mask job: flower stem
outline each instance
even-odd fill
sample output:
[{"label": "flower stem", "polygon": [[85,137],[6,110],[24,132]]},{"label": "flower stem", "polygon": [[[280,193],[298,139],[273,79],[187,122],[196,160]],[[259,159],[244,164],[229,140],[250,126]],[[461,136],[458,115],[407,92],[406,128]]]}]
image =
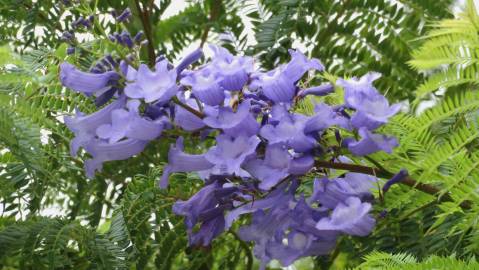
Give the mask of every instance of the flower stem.
[{"label": "flower stem", "polygon": [[202,119],[206,116],[201,112],[197,110],[182,102],[181,102],[176,96],[172,98],[173,102],[191,113]]}]

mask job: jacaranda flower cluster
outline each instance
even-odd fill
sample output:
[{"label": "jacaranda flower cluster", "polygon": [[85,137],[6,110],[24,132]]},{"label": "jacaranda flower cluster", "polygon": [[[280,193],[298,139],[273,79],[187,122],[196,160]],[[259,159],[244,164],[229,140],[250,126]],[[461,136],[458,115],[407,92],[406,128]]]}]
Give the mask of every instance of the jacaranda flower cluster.
[{"label": "jacaranda flower cluster", "polygon": [[[88,115],[79,112],[74,116],[65,118],[65,123],[75,136],[71,143],[71,152],[74,156],[81,147],[92,157],[84,163],[88,177],[93,177],[106,161],[126,159],[142,152],[151,140],[160,140],[163,133],[178,129],[215,139],[214,145],[200,154],[186,153],[181,136],[168,152],[168,162],[159,183],[161,188],[167,188],[170,174],[181,172],[195,172],[204,180],[205,186],[188,200],[175,202],[173,212],[184,217],[191,246],[209,245],[213,239],[230,228],[243,214],[251,217],[251,221],[237,230],[241,240],[254,242],[254,253],[264,268],[269,261],[276,259],[286,266],[302,257],[330,253],[340,235],[364,236],[369,234],[375,225],[375,220],[370,213],[373,196],[370,190],[378,186],[376,177],[357,173],[347,173],[331,179],[325,176],[314,180],[314,190],[307,195],[301,192],[301,183],[307,179],[306,175],[323,175],[316,165],[317,161],[323,159],[329,148],[323,140],[327,132],[341,129],[357,136],[343,138],[337,131],[338,147],[359,157],[379,151],[391,152],[397,144],[396,139],[377,133],[377,129],[399,110],[399,105],[392,105],[372,86],[379,74],[370,73],[358,79],[338,79],[335,84],[327,83],[317,86],[300,87],[306,73],[321,72],[324,68],[318,59],[309,59],[299,51],[290,50],[291,61],[268,71],[259,70],[251,57],[234,55],[222,47],[210,45],[213,55],[210,61],[191,69],[187,68],[204,56],[200,48],[187,56],[176,67],[160,56],[152,69],[143,64],[136,67],[121,61],[102,72],[83,72],[67,62],[60,65],[60,79],[64,86],[89,96],[102,97],[105,104],[98,112]],[[333,93],[338,86],[344,89],[344,104],[333,106],[318,102],[312,115],[298,113],[296,106],[299,100],[309,95],[323,96]]]}]

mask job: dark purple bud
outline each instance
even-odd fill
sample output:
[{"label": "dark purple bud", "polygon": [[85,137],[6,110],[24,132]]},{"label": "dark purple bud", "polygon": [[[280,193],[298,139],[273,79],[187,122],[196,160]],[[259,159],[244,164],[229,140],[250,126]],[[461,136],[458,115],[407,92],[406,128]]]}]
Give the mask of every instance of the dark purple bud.
[{"label": "dark purple bud", "polygon": [[300,97],[304,97],[308,95],[323,96],[327,95],[333,92],[334,92],[334,87],[332,84],[328,83],[318,86],[309,88],[299,91],[298,96]]},{"label": "dark purple bud", "polygon": [[139,43],[143,37],[144,33],[143,31],[139,31],[134,37],[134,41],[135,43]]},{"label": "dark purple bud", "polygon": [[111,42],[116,42],[116,39],[114,35],[109,34],[108,37]]},{"label": "dark purple bud", "polygon": [[94,21],[94,17],[95,19],[94,15],[90,15],[88,18],[88,21],[91,23],[95,22]]},{"label": "dark purple bud", "polygon": [[97,63],[95,66],[95,68],[98,68],[96,69],[103,71],[101,72],[105,72],[107,70],[105,66],[104,67],[101,63]]},{"label": "dark purple bud", "polygon": [[121,44],[124,44],[122,38],[122,36],[118,33],[117,32],[113,33],[113,34],[117,42]]},{"label": "dark purple bud", "polygon": [[63,5],[68,6],[72,5],[70,4],[72,3],[68,0],[62,0]]},{"label": "dark purple bud", "polygon": [[92,73],[97,73],[95,74],[103,73],[103,71],[95,67],[91,68],[89,71]]},{"label": "dark purple bud", "polygon": [[112,87],[112,88],[108,90],[102,94],[95,98],[95,104],[98,108],[99,107],[107,103],[114,95],[118,89],[114,87]]},{"label": "dark purple bud", "polygon": [[75,48],[73,47],[68,47],[67,50],[67,54],[70,55],[75,53]]},{"label": "dark purple bud", "polygon": [[373,194],[372,194],[368,192],[365,192],[358,194],[358,196],[361,200],[363,202],[370,202],[370,203],[374,201],[374,197]]},{"label": "dark purple bud", "polygon": [[87,28],[90,28],[91,26],[91,22],[88,20],[82,19],[81,23],[80,21],[81,25],[82,25]]},{"label": "dark purple bud", "polygon": [[149,117],[149,118],[154,120],[161,116],[166,114],[165,110],[158,104],[151,104],[147,106],[145,110],[145,116]]},{"label": "dark purple bud", "polygon": [[131,10],[128,8],[126,8],[120,15],[116,17],[116,20],[119,22],[124,22],[130,18],[131,16]]},{"label": "dark purple bud", "polygon": [[79,18],[72,23],[72,27],[75,28],[77,28],[84,20],[84,19],[81,15]]},{"label": "dark purple bud", "polygon": [[387,210],[382,210],[379,214],[379,218],[385,218],[387,216],[388,212]]},{"label": "dark purple bud", "polygon": [[106,54],[105,59],[108,61],[111,66],[116,67],[118,66],[118,62],[114,60],[112,56],[111,55],[107,55]]},{"label": "dark purple bud", "polygon": [[129,33],[127,31],[123,31],[121,35],[121,40],[122,38],[123,44],[124,44],[128,47],[131,48],[135,45],[134,44]]},{"label": "dark purple bud", "polygon": [[196,49],[196,50],[189,54],[178,64],[177,69],[177,73],[179,74],[187,67],[191,64],[197,61],[203,56],[203,52],[201,48]]},{"label": "dark purple bud", "polygon": [[108,70],[111,66],[111,64],[104,58],[100,60],[101,64],[104,65]]},{"label": "dark purple bud", "polygon": [[111,13],[112,17],[116,18],[118,14],[117,14],[116,10],[112,10],[111,12],[110,10],[110,15]]},{"label": "dark purple bud", "polygon": [[75,36],[71,33],[67,31],[66,31],[62,33],[61,39],[65,41],[71,41],[74,37]]},{"label": "dark purple bud", "polygon": [[401,169],[397,174],[393,176],[390,180],[385,183],[382,189],[384,193],[388,191],[391,186],[396,183],[400,182],[405,179],[408,175],[408,171],[404,169]]}]

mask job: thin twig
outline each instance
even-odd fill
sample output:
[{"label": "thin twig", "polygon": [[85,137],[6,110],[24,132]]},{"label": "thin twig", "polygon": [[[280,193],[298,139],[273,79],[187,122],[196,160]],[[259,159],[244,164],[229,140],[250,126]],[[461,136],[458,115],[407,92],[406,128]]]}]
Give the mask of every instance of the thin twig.
[{"label": "thin twig", "polygon": [[176,96],[172,98],[173,102],[191,113],[202,119],[206,116],[201,112],[197,110],[182,102],[181,102]]},{"label": "thin twig", "polygon": [[201,49],[204,45],[207,39],[211,26],[212,22],[216,20],[217,19],[219,15],[222,2],[221,0],[214,0],[212,3],[211,9],[210,10],[210,14],[208,20],[208,22],[206,23],[204,31],[201,37],[200,43],[200,47]]},{"label": "thin twig", "polygon": [[134,1],[142,23],[146,38],[148,42],[147,46],[149,63],[150,67],[154,66],[156,61],[156,57],[154,48],[154,44],[152,35],[148,9],[146,6],[142,11],[139,0],[136,0]]}]

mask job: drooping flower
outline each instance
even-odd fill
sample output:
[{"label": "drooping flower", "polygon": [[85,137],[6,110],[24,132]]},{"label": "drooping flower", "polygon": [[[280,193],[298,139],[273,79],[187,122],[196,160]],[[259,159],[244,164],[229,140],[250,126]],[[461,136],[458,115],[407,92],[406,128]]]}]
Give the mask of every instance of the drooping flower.
[{"label": "drooping flower", "polygon": [[298,114],[291,114],[283,111],[280,116],[275,115],[273,111],[273,118],[274,122],[280,122],[275,125],[273,124],[267,124],[262,127],[259,134],[264,138],[268,140],[268,144],[278,144],[276,143],[284,144],[298,152],[305,152],[310,150],[315,147],[317,143],[315,139],[305,134],[305,130],[308,117]]},{"label": "drooping flower", "polygon": [[193,94],[200,100],[206,104],[213,106],[222,104],[225,98],[224,89],[219,85],[219,81],[211,70],[207,68],[201,68],[203,69],[193,71],[186,73],[184,77],[179,81],[184,85],[191,86]]},{"label": "drooping flower", "polygon": [[111,123],[101,125],[97,128],[96,132],[99,138],[108,140],[110,144],[118,141],[125,137],[148,141],[154,139],[160,135],[164,126],[163,119],[160,119],[153,121],[140,116],[139,111],[140,101],[136,100],[130,100],[127,104],[128,110],[122,109],[116,109],[112,111],[112,119]]},{"label": "drooping flower", "polygon": [[224,175],[249,176],[249,174],[241,167],[246,160],[251,157],[254,156],[256,148],[260,142],[260,139],[256,136],[249,137],[243,134],[233,137],[225,134],[221,134],[216,137],[217,144],[213,147],[205,154],[205,158],[214,165],[210,172],[213,175]]},{"label": "drooping flower", "polygon": [[111,123],[112,112],[117,109],[120,109],[124,107],[126,103],[126,98],[123,96],[118,99],[100,110],[94,113],[89,115],[85,115],[78,111],[75,117],[66,116],[64,120],[68,128],[75,134],[75,138],[71,141],[70,146],[70,154],[75,157],[80,147],[84,146],[90,142],[95,136],[96,129],[101,125]]},{"label": "drooping flower", "polygon": [[[222,203],[238,189],[234,187],[224,187],[218,182],[214,182],[205,186],[188,200],[186,201],[177,201],[173,206],[173,212],[179,215],[185,216],[185,223],[189,236],[190,245],[201,245],[206,246],[219,234],[225,230],[225,220],[223,212],[232,206],[228,203]],[[198,231],[193,232],[193,228],[197,223],[201,223],[200,228]]]},{"label": "drooping flower", "polygon": [[374,134],[364,127],[359,129],[359,134],[362,140],[356,141],[345,140],[345,143],[350,151],[357,156],[361,156],[368,155],[381,150],[388,153],[392,153],[392,149],[398,145],[396,138],[387,136],[380,134]]},{"label": "drooping flower", "polygon": [[[285,195],[280,197],[276,196],[274,203],[267,205],[269,209],[261,209],[254,212],[251,224],[240,228],[238,233],[243,241],[255,241],[254,252],[255,256],[261,260],[261,270],[271,259],[277,259],[285,266],[289,265],[299,258],[305,256],[326,254],[334,247],[336,238],[339,232],[333,231],[321,231],[316,228],[317,222],[327,214],[312,208],[304,202],[304,197],[297,200],[294,196],[295,188],[291,187]],[[280,188],[284,191],[284,186]]]},{"label": "drooping flower", "polygon": [[323,67],[318,59],[307,59],[300,51],[289,50],[290,54],[292,58],[290,62],[266,73],[256,73],[252,76],[253,80],[249,86],[253,89],[261,89],[262,93],[269,99],[274,102],[291,102],[295,96],[297,88],[295,83],[310,69],[322,70]]},{"label": "drooping flower", "polygon": [[205,108],[206,117],[203,120],[204,123],[210,127],[220,129],[222,129],[225,134],[232,136],[236,136],[240,134],[243,134],[247,136],[252,136],[257,134],[259,130],[259,124],[254,117],[250,111],[251,106],[249,101],[243,101],[238,107],[237,111],[233,113],[233,109],[229,107],[224,107],[215,108],[209,107]]},{"label": "drooping flower", "polygon": [[94,177],[95,171],[101,171],[103,163],[107,161],[124,160],[129,158],[142,152],[146,145],[147,145],[148,141],[133,139],[127,139],[113,143],[109,143],[105,141],[97,139],[94,139],[84,146],[85,149],[93,158],[85,161],[85,168],[87,177],[92,178]]},{"label": "drooping flower", "polygon": [[279,187],[272,191],[264,198],[259,200],[255,200],[237,207],[232,210],[228,212],[225,218],[226,222],[226,229],[230,228],[233,222],[242,215],[247,213],[251,213],[261,209],[265,210],[270,208],[275,205],[289,198],[290,194],[285,192],[285,188],[287,187],[288,183],[284,183],[278,186]]},{"label": "drooping flower", "polygon": [[175,146],[171,145],[168,155],[168,163],[163,169],[163,175],[161,176],[160,185],[161,188],[166,188],[168,185],[168,180],[169,174],[176,172],[186,172],[201,171],[211,169],[214,165],[213,163],[209,162],[206,158],[204,154],[197,155],[189,154],[183,152],[183,137],[178,137],[177,141]]},{"label": "drooping flower", "polygon": [[120,78],[119,74],[113,71],[109,71],[102,73],[94,73],[84,72],[79,70],[74,66],[67,62],[65,62],[60,65],[60,80],[62,85],[75,91],[81,92],[87,95],[90,95],[98,91],[105,90],[111,87],[111,84],[116,81]]},{"label": "drooping flower", "polygon": [[151,71],[146,65],[142,64],[136,73],[129,69],[127,79],[133,80],[127,84],[124,90],[126,95],[131,98],[139,99],[141,98],[145,100],[145,102],[150,103],[155,101],[160,102],[165,102],[172,98],[178,92],[178,85],[176,84],[177,72],[173,69],[168,69],[168,62],[166,59],[156,63],[155,67],[155,71]]},{"label": "drooping flower", "polygon": [[352,125],[356,128],[365,127],[370,130],[373,130],[386,123],[389,118],[397,113],[400,109],[400,104],[397,104],[390,106],[388,100],[376,90],[372,84],[372,82],[381,76],[377,73],[369,73],[358,79],[360,80],[352,79],[347,81],[343,79],[338,79],[336,83],[340,86],[344,87],[345,92],[344,96],[346,105],[356,110],[356,111],[351,120]]},{"label": "drooping flower", "polygon": [[368,214],[371,208],[371,204],[362,202],[358,197],[348,197],[344,203],[339,203],[333,211],[330,217],[321,218],[315,227],[319,230],[336,230],[347,234],[361,236],[365,236],[371,232],[375,224],[375,220]]},{"label": "drooping flower", "polygon": [[219,83],[222,88],[229,91],[238,91],[242,89],[244,85],[248,82],[249,75],[253,70],[253,58],[249,57],[239,56],[234,56],[230,53],[224,48],[213,45],[209,45],[210,49],[214,52],[214,56],[211,63],[209,67],[213,72],[219,79]]},{"label": "drooping flower", "polygon": [[289,174],[288,170],[292,157],[285,148],[278,144],[273,145],[269,145],[266,149],[265,157],[264,160],[259,159],[255,159],[248,162],[244,165],[245,170],[249,172],[253,177],[261,181],[259,187],[264,190],[268,190],[275,185],[281,180],[288,176]]},{"label": "drooping flower", "polygon": [[347,129],[351,129],[349,120],[340,114],[336,112],[329,106],[323,103],[315,104],[315,115],[308,119],[305,125],[304,133],[309,133],[314,132],[323,131],[328,128],[335,125]]},{"label": "drooping flower", "polygon": [[356,173],[348,173],[342,178],[337,178],[330,180],[326,178],[320,179],[316,179],[314,183],[314,192],[310,199],[310,203],[316,201],[320,202],[321,206],[331,209],[335,208],[340,203],[344,203],[346,199],[350,197],[367,198],[372,196],[370,192],[375,186],[374,184],[377,180],[373,177],[368,175]]}]

